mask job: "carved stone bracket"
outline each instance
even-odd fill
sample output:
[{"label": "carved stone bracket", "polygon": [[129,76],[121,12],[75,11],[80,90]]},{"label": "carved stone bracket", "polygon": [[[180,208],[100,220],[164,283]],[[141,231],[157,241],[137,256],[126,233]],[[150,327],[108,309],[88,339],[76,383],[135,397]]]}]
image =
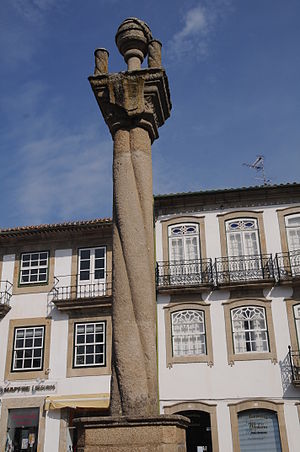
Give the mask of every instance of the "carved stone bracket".
[{"label": "carved stone bracket", "polygon": [[113,137],[118,129],[130,129],[134,127],[140,127],[148,131],[152,143],[158,136],[158,128],[163,125],[166,120],[170,115],[171,105],[168,80],[164,69],[158,68],[149,68],[135,71],[107,74],[103,74],[96,76],[90,76],[89,80],[96,99],[105,121]]}]

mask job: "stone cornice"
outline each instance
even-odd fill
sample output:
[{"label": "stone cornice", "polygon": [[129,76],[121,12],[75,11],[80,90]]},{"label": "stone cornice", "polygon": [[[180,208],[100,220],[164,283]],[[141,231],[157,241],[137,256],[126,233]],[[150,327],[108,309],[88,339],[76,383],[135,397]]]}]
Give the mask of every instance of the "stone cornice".
[{"label": "stone cornice", "polygon": [[154,196],[154,207],[156,216],[167,214],[190,212],[195,212],[230,209],[248,208],[255,207],[272,206],[287,204],[293,204],[298,203],[300,207],[300,184],[295,183],[291,184],[286,184],[270,186],[264,186],[248,187],[219,190],[210,190],[199,192],[183,193]]},{"label": "stone cornice", "polygon": [[120,129],[130,129],[133,127],[140,127],[148,131],[152,143],[158,136],[158,128],[163,125],[166,120],[170,115],[171,105],[168,80],[164,69],[158,68],[149,68],[133,71],[108,74],[103,74],[96,76],[90,76],[89,80],[96,99],[105,121],[113,137],[116,131]]}]

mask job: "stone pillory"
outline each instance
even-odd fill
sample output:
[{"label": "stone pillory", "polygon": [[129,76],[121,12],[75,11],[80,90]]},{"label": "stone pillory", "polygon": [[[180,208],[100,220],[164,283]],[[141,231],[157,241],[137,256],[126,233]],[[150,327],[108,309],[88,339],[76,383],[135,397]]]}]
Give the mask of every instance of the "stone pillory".
[{"label": "stone pillory", "polygon": [[[167,76],[161,65],[161,43],[153,38],[150,29],[145,22],[135,18],[128,18],[119,26],[116,36],[116,44],[128,67],[126,72],[108,73],[108,51],[102,48],[95,50],[95,71],[89,80],[100,109],[114,141],[113,172],[114,205],[113,210],[113,367],[111,409],[111,415],[136,416],[158,416],[158,395],[156,341],[155,272],[153,230],[153,202],[151,144],[158,136],[158,129],[170,115],[171,104]],[[148,67],[144,69],[140,65],[148,55]]]}]

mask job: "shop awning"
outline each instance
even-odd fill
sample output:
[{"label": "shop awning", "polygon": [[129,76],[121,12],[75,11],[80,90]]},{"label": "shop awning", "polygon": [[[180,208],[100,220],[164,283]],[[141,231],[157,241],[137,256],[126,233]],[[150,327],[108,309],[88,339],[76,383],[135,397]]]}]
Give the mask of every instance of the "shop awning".
[{"label": "shop awning", "polygon": [[65,408],[92,408],[105,409],[109,408],[110,395],[107,393],[101,393],[97,394],[84,394],[70,395],[50,396],[46,397],[45,402],[45,410],[49,410]]}]

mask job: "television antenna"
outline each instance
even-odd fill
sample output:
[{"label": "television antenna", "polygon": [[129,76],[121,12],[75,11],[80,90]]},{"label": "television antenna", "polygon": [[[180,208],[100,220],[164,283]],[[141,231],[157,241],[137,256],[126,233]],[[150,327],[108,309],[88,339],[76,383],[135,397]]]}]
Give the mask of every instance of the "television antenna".
[{"label": "television antenna", "polygon": [[251,169],[254,169],[258,175],[259,176],[254,179],[260,180],[259,181],[263,182],[263,185],[269,185],[271,184],[271,180],[266,177],[264,163],[264,156],[262,155],[257,155],[257,157],[255,161],[251,164],[247,163],[243,163],[243,166],[246,166]]}]

